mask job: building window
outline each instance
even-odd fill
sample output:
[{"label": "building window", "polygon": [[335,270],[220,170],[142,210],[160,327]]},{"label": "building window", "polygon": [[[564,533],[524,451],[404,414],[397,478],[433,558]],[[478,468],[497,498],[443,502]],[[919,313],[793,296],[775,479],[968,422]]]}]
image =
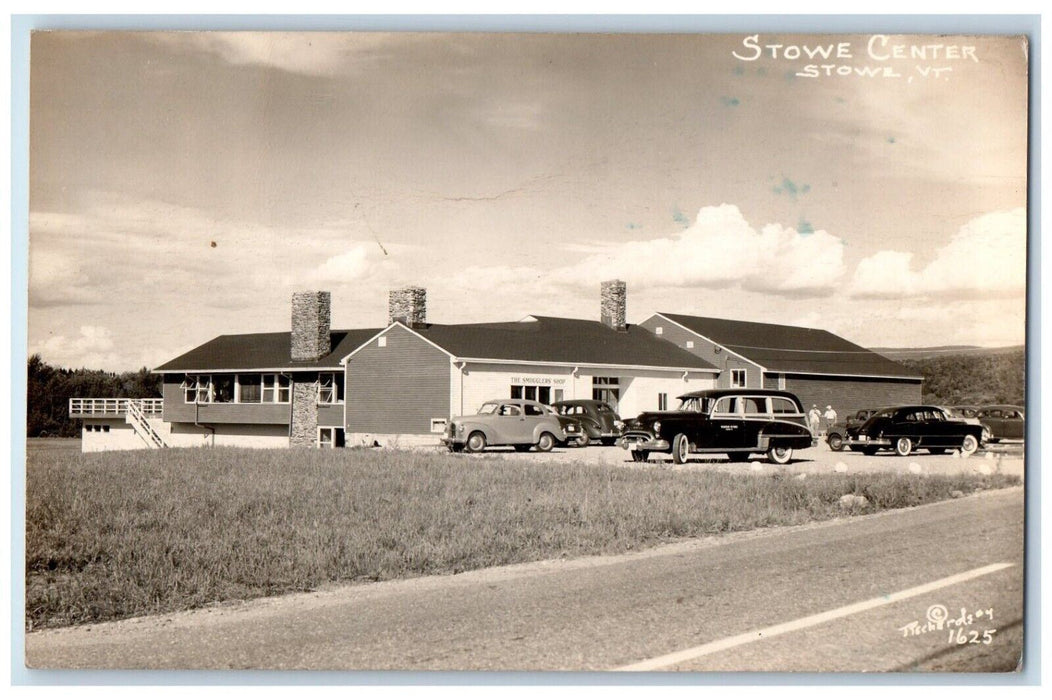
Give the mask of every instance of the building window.
[{"label": "building window", "polygon": [[731,369],[730,386],[733,388],[741,388],[747,386],[747,369]]},{"label": "building window", "polygon": [[102,426],[102,431],[108,433],[110,430],[110,425],[107,424]]},{"label": "building window", "polygon": [[511,385],[510,390],[510,398],[515,399],[522,399],[536,401],[545,404],[551,403],[551,388],[547,386],[537,387],[539,386],[515,385]]},{"label": "building window", "polygon": [[553,402],[558,402],[564,400],[564,389],[553,389]]},{"label": "building window", "polygon": [[784,374],[777,374],[777,388],[780,390],[786,390],[786,378]]},{"label": "building window", "polygon": [[185,403],[209,403],[211,395],[211,377],[208,375],[187,375],[183,385]]},{"label": "building window", "polygon": [[260,403],[262,400],[262,375],[258,374],[249,374],[247,375],[237,375],[237,397],[236,402],[241,403]]},{"label": "building window", "polygon": [[618,409],[620,393],[619,381],[619,377],[603,377],[597,376],[593,378],[592,400],[603,401],[612,407],[616,412]]},{"label": "building window", "polygon": [[235,379],[233,375],[218,375],[212,377],[212,386],[213,394],[212,401],[215,403],[233,403],[235,394]]},{"label": "building window", "polygon": [[447,426],[447,419],[443,418],[432,418],[430,421],[430,433],[445,433]]},{"label": "building window", "polygon": [[387,346],[387,338],[386,336],[382,336],[378,338],[378,347],[382,348]]},{"label": "building window", "polygon": [[685,345],[687,349],[693,349],[694,347],[694,341],[690,340],[686,341]]},{"label": "building window", "polygon": [[342,448],[345,444],[345,439],[344,428],[336,427],[319,427],[317,435],[317,447],[322,448]]},{"label": "building window", "polygon": [[663,327],[658,325],[655,329],[655,335],[662,335],[663,333]]},{"label": "building window", "polygon": [[668,397],[667,393],[658,393],[658,411],[664,411],[668,410]]},{"label": "building window", "polygon": [[287,375],[277,374],[269,374],[263,375],[262,396],[262,403],[289,403],[291,392],[291,380]]},{"label": "building window", "polygon": [[343,388],[342,375],[338,375],[334,373],[321,373],[319,376],[318,391],[318,404],[336,404],[343,402]]}]

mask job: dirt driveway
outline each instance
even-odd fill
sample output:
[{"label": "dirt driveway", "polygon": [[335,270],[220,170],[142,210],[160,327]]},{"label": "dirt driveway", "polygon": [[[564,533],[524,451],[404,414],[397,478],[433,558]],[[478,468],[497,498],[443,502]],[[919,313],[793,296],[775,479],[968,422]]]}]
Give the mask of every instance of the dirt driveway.
[{"label": "dirt driveway", "polygon": [[464,459],[487,459],[504,458],[534,462],[545,461],[559,463],[585,462],[639,469],[669,469],[680,471],[703,469],[717,469],[738,472],[768,473],[779,470],[794,474],[806,473],[847,472],[855,473],[887,471],[938,474],[969,473],[1003,473],[1024,476],[1023,444],[1019,443],[993,445],[969,457],[962,457],[958,454],[934,455],[919,451],[907,457],[900,457],[889,451],[870,456],[846,450],[834,453],[824,442],[813,448],[794,452],[792,461],[785,466],[774,465],[758,455],[749,463],[730,463],[724,455],[694,455],[685,465],[673,465],[670,455],[654,454],[648,463],[634,463],[629,452],[621,448],[593,445],[583,448],[557,448],[549,453],[517,453],[510,449],[492,448],[479,455],[461,454]]}]

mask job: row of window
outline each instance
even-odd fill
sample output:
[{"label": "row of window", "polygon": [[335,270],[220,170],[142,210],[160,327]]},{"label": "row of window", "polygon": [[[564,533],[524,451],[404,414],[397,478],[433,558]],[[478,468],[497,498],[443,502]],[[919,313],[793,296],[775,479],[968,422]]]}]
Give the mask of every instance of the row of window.
[{"label": "row of window", "polygon": [[[287,404],[291,402],[291,379],[288,375],[276,373],[262,374],[208,375],[187,375],[182,385],[185,403]],[[317,383],[317,403],[322,404],[337,404],[343,401],[344,387],[341,375],[334,373],[320,373]]]}]

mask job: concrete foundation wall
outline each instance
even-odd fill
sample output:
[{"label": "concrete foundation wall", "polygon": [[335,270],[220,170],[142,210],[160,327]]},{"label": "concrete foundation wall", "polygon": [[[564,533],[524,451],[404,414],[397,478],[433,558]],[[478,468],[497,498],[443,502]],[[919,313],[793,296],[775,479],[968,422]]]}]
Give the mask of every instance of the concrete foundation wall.
[{"label": "concrete foundation wall", "polygon": [[85,419],[81,434],[82,439],[81,446],[82,452],[88,452],[147,449],[147,444],[129,424],[122,418],[107,419]]}]

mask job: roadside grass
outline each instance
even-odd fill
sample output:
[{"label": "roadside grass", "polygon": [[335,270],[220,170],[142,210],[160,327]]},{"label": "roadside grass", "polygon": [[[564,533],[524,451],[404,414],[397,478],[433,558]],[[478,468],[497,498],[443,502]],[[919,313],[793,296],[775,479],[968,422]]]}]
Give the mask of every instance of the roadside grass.
[{"label": "roadside grass", "polygon": [[[29,448],[26,490],[26,625],[28,629],[94,622],[189,609],[216,603],[312,589],[335,582],[375,581],[431,574],[450,574],[483,567],[567,556],[623,552],[682,538],[813,521],[922,504],[987,489],[1020,484],[1012,475],[812,474],[802,481],[782,472],[763,474],[624,468],[585,464],[550,464],[405,451],[194,449],[85,454]],[[843,510],[838,499],[846,493],[866,496],[869,505]]]}]

